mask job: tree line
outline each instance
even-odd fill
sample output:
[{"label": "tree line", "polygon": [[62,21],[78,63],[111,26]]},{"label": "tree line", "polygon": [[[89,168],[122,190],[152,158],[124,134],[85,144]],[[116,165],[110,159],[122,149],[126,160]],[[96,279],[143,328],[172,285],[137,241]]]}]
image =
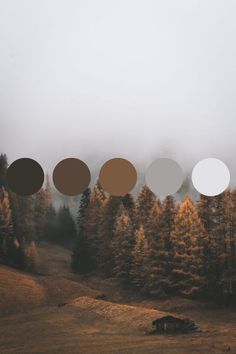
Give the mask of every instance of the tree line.
[{"label": "tree line", "polygon": [[235,302],[236,288],[236,190],[228,190],[216,197],[208,197],[201,195],[198,201],[193,202],[188,195],[182,202],[177,202],[173,196],[167,196],[162,202],[155,196],[147,186],[143,186],[136,200],[129,194],[123,197],[107,197],[98,183],[91,192],[89,188],[82,194],[78,215],[78,235],[76,245],[72,257],[72,267],[74,271],[83,274],[91,272],[97,273],[107,277],[114,276],[125,286],[131,286],[146,295],[153,296],[179,295],[200,298],[214,299],[220,302]]},{"label": "tree line", "polygon": [[107,277],[116,277],[122,285],[132,287],[137,291],[149,296],[177,295],[211,299],[223,302],[235,303],[236,287],[236,189],[228,190],[216,197],[208,197],[201,195],[195,203],[188,195],[183,201],[178,201],[172,196],[168,196],[163,200],[158,199],[147,186],[143,186],[136,199],[130,194],[123,197],[106,196],[98,182],[92,190],[88,189],[82,194],[76,223],[72,216],[69,207],[64,205],[57,209],[54,208],[51,188],[47,177],[44,187],[34,195],[25,197],[14,194],[8,189],[6,181],[7,157],[3,153],[0,157],[0,263],[10,265],[24,270],[35,271],[37,266],[37,244],[44,240],[58,243],[66,246],[75,244],[72,256],[72,269],[79,274],[95,273]]},{"label": "tree line", "polygon": [[16,267],[17,268],[33,272],[37,271],[37,246],[39,242],[45,240],[62,244],[67,244],[76,239],[76,226],[68,207],[64,205],[57,210],[53,207],[51,188],[47,177],[45,186],[32,196],[21,196],[11,192],[8,188],[6,180],[6,175],[8,164],[6,154],[1,154],[0,157],[0,263]]}]

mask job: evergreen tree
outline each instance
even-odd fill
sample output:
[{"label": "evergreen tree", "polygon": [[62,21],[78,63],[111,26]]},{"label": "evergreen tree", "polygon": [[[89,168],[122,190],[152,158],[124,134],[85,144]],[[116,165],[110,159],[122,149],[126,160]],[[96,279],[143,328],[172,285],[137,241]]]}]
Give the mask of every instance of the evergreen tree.
[{"label": "evergreen tree", "polygon": [[13,236],[12,214],[10,207],[9,199],[8,194],[5,190],[3,186],[0,189],[0,259],[5,262],[9,262],[9,257],[8,248],[12,240]]},{"label": "evergreen tree", "polygon": [[85,206],[87,203],[85,195],[83,200],[83,204],[81,206],[82,211],[80,221],[79,232],[74,252],[72,256],[72,268],[77,272],[81,274],[87,273],[93,270],[97,270],[99,261],[100,261],[102,242],[99,237],[99,226],[101,221],[101,217],[102,211],[105,201],[105,196],[99,185],[95,185],[93,190],[89,198],[89,202],[86,208]]},{"label": "evergreen tree", "polygon": [[180,205],[175,218],[172,234],[173,245],[175,254],[174,253],[171,278],[171,290],[183,295],[195,295],[201,292],[205,282],[205,279],[203,273],[203,242],[205,235],[203,227],[196,208],[189,197],[186,197]]},{"label": "evergreen tree", "polygon": [[224,193],[224,204],[225,226],[224,237],[225,235],[224,244],[224,248],[223,271],[222,285],[223,287],[223,294],[225,302],[229,302],[234,301],[235,304],[235,299],[236,271],[235,264],[236,266],[235,257],[235,250],[236,246],[235,241],[235,232],[236,232],[235,228],[236,224],[235,215],[235,208],[234,201],[232,197],[232,194],[230,190],[226,190]]},{"label": "evergreen tree", "polygon": [[45,240],[53,242],[57,242],[58,224],[58,220],[57,213],[53,205],[51,203],[47,208],[45,217],[44,236],[43,235],[44,240]]},{"label": "evergreen tree", "polygon": [[217,224],[215,217],[215,215],[217,208],[215,210],[216,201],[214,197],[210,197],[202,195],[200,195],[200,199],[197,205],[197,209],[202,223],[204,227],[206,237],[205,238],[206,242],[204,243],[203,254],[204,256],[203,261],[203,265],[204,273],[206,277],[206,282],[204,291],[207,297],[211,298],[212,296],[216,296],[219,292],[218,286],[221,272],[219,265],[219,254],[218,243],[214,235],[214,230]]},{"label": "evergreen tree", "polygon": [[34,196],[34,214],[35,232],[35,236],[37,240],[41,240],[44,238],[45,232],[45,228],[46,220],[47,210],[49,207],[51,201],[50,199],[50,195],[47,189],[48,188],[41,188]]},{"label": "evergreen tree", "polygon": [[198,213],[201,219],[203,225],[205,229],[208,234],[210,233],[214,226],[213,209],[213,203],[214,199],[211,197],[209,197],[204,195],[200,195],[200,199],[198,203],[197,202],[197,207]]},{"label": "evergreen tree", "polygon": [[129,279],[130,270],[131,264],[131,254],[133,243],[133,229],[131,220],[128,212],[122,203],[119,208],[114,226],[113,237],[111,244],[111,248],[113,256],[114,261],[114,265],[113,272],[115,277],[119,278],[122,282],[127,283]]},{"label": "evergreen tree", "polygon": [[235,275],[235,261],[234,252],[235,242],[234,235],[235,231],[234,226],[234,204],[231,193],[228,190],[212,199],[212,215],[213,225],[211,229],[210,245],[212,250],[212,259],[214,270],[213,272],[214,276],[214,282],[212,287],[216,297],[218,294],[218,300],[222,302],[228,301],[233,295],[233,287]]},{"label": "evergreen tree", "polygon": [[127,194],[123,197],[122,198],[122,202],[125,208],[129,214],[129,216],[131,219],[132,221],[134,218],[134,213],[135,203],[132,195],[131,194]]},{"label": "evergreen tree", "polygon": [[4,187],[5,189],[6,191],[7,189],[6,177],[7,171],[8,163],[6,154],[0,154],[0,187]]},{"label": "evergreen tree", "polygon": [[100,223],[98,231],[99,239],[99,244],[98,248],[100,248],[98,260],[98,267],[104,275],[108,276],[112,275],[112,270],[114,267],[114,260],[112,256],[111,245],[112,240],[114,235],[114,226],[116,221],[116,217],[120,206],[122,203],[122,197],[110,196],[106,201],[102,210],[101,216],[99,219]]},{"label": "evergreen tree", "polygon": [[153,296],[159,295],[164,295],[168,289],[169,285],[167,263],[168,265],[168,252],[165,248],[165,241],[160,227],[161,225],[161,219],[162,209],[158,203],[156,202],[153,206],[150,213],[146,227],[145,235],[147,235],[148,245],[147,260],[148,268],[146,288],[149,294]]},{"label": "evergreen tree", "polygon": [[82,274],[87,272],[89,268],[88,265],[88,251],[86,246],[84,227],[85,219],[86,215],[86,211],[89,205],[91,192],[90,188],[87,188],[83,193],[81,197],[80,204],[78,212],[77,222],[78,228],[78,232],[75,247],[72,254],[72,261],[71,266],[74,271]]},{"label": "evergreen tree", "polygon": [[147,263],[148,245],[147,238],[146,240],[144,229],[142,225],[140,225],[138,229],[135,232],[135,243],[131,255],[132,253],[132,259],[130,275],[132,284],[142,292],[145,292],[145,290],[147,282]]},{"label": "evergreen tree", "polygon": [[0,158],[0,257],[4,263],[23,269],[25,269],[26,259],[24,249],[24,245],[31,241],[35,236],[34,213],[34,201],[33,197],[21,197],[7,190],[6,176],[8,164],[6,155],[1,153]]},{"label": "evergreen tree", "polygon": [[58,243],[64,245],[71,245],[76,239],[76,228],[75,223],[68,207],[64,205],[60,209],[59,208],[57,220],[58,218],[57,226],[58,224],[57,241]]},{"label": "evergreen tree", "polygon": [[34,201],[34,196],[21,196],[14,193],[10,193],[10,201],[12,208],[12,213],[13,223],[14,235],[21,244],[21,241],[26,243],[36,239],[35,228],[35,219],[34,210],[35,206]]},{"label": "evergreen tree", "polygon": [[173,248],[171,236],[172,230],[177,211],[177,207],[173,196],[167,196],[164,200],[162,204],[161,212],[160,217],[160,233],[161,233],[164,240],[165,246],[165,248],[168,252],[171,259],[173,255]]},{"label": "evergreen tree", "polygon": [[148,222],[148,218],[153,206],[157,201],[155,194],[145,185],[144,185],[139,194],[137,200],[136,204],[135,219],[136,228],[138,228],[141,224],[145,229],[145,227]]},{"label": "evergreen tree", "polygon": [[78,228],[79,230],[83,229],[83,221],[85,217],[86,211],[89,204],[91,192],[90,188],[87,188],[82,194],[80,202],[80,204],[78,212],[77,222]]},{"label": "evergreen tree", "polygon": [[12,220],[12,213],[9,200],[9,195],[2,186],[0,189],[0,260],[5,264],[23,269],[24,257],[21,246],[18,240],[14,235],[13,225]]}]

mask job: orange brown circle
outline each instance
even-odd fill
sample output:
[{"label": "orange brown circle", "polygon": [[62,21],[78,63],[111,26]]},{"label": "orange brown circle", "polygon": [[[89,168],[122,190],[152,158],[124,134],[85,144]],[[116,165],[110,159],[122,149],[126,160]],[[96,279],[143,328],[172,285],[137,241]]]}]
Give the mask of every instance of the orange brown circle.
[{"label": "orange brown circle", "polygon": [[100,171],[99,177],[99,181],[103,189],[107,192],[113,196],[123,196],[130,192],[134,187],[137,181],[137,173],[135,167],[128,160],[121,158],[114,158],[107,161],[102,167]]},{"label": "orange brown circle", "polygon": [[90,182],[91,177],[90,172],[88,166],[84,162],[79,159],[75,158],[68,158],[59,162],[54,169],[53,174],[53,180],[54,184],[58,191],[65,195],[70,196],[74,196],[83,193],[87,188]]},{"label": "orange brown circle", "polygon": [[21,158],[16,160],[8,167],[7,174],[7,183],[10,189],[15,193],[19,195],[26,196],[32,195],[39,191],[43,184],[44,180],[44,172],[42,168],[38,162],[30,158]]}]

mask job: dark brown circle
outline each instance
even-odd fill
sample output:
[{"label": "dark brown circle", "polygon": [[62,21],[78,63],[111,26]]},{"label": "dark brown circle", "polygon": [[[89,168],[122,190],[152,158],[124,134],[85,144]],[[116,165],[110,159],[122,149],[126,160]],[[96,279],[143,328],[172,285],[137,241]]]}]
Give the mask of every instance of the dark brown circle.
[{"label": "dark brown circle", "polygon": [[84,162],[79,159],[75,158],[68,158],[59,162],[54,169],[53,174],[53,180],[54,184],[58,191],[65,195],[70,196],[74,196],[83,193],[87,188],[90,182],[91,177],[90,172],[88,166]]},{"label": "dark brown circle", "polygon": [[32,159],[28,158],[21,158],[14,161],[9,167],[7,171],[7,183],[10,189],[17,194],[25,196],[34,194],[42,187],[44,180],[44,173],[42,168],[39,163]]},{"label": "dark brown circle", "polygon": [[103,189],[110,194],[114,196],[123,196],[130,192],[134,187],[137,181],[137,173],[135,168],[132,163],[125,159],[121,158],[114,158],[107,161],[101,168],[99,176],[99,180]]}]

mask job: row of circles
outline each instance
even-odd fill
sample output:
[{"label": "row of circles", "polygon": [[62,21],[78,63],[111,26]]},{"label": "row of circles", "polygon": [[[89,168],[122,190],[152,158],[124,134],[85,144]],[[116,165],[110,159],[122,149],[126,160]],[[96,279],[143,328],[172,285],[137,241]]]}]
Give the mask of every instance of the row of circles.
[{"label": "row of circles", "polygon": [[[179,191],[183,184],[185,177],[184,173],[180,165],[174,160],[167,158],[159,158],[151,163],[145,173],[145,181],[147,186],[157,195],[161,197],[173,194]],[[215,196],[220,194],[229,187],[230,179],[230,173],[228,168],[225,163],[218,159],[214,158],[207,158],[198,162],[192,170],[192,181],[193,185],[198,192],[207,196]],[[133,164],[128,160],[121,158],[114,158],[105,162],[100,170],[99,177],[99,183],[106,192],[113,196],[123,196],[132,191],[137,182],[137,172]],[[79,159],[75,158],[66,158],[58,163],[54,169],[53,174],[53,182],[57,190],[63,194],[69,196],[74,196],[82,193],[88,188],[91,178],[91,173],[86,163]],[[16,160],[8,167],[6,176],[8,185],[11,190],[17,194],[22,195],[31,195],[37,192],[42,186],[44,182],[44,171],[38,162],[30,158],[21,158]]]}]

